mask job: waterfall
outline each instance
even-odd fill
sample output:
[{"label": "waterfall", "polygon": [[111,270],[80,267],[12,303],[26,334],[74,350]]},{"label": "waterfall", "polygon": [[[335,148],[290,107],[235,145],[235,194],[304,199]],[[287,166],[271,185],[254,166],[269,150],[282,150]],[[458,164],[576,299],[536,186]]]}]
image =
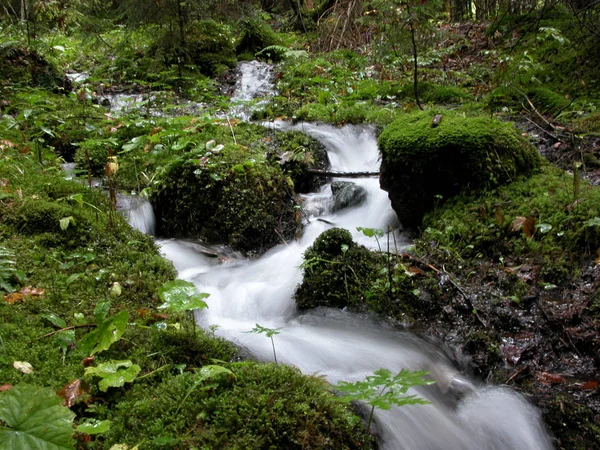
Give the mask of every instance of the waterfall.
[{"label": "waterfall", "polygon": [[[303,196],[304,209],[309,217],[303,233],[298,241],[276,247],[257,259],[247,259],[235,254],[213,258],[224,249],[209,249],[184,241],[172,240],[160,242],[164,255],[173,261],[181,277],[194,283],[200,292],[209,293],[208,308],[196,313],[197,322],[204,327],[218,325],[216,333],[244,348],[260,360],[272,361],[273,357],[270,339],[248,332],[258,324],[271,328],[282,328],[274,339],[278,360],[282,363],[298,366],[304,373],[324,375],[330,382],[362,380],[380,367],[396,372],[405,369],[429,371],[436,384],[414,392],[431,403],[424,405],[416,405],[375,412],[375,427],[382,441],[381,448],[391,450],[411,449],[502,450],[542,450],[552,448],[538,411],[521,396],[508,388],[484,385],[461,374],[441,348],[410,332],[395,329],[369,315],[360,315],[324,307],[299,315],[293,300],[294,287],[302,281],[302,254],[321,232],[333,226],[347,228],[359,243],[374,247],[378,244],[357,231],[356,227],[395,228],[395,245],[400,249],[410,243],[398,229],[398,221],[385,192],[380,191],[377,179],[352,180],[367,191],[367,200],[361,205],[332,212],[330,186],[326,185],[318,192]],[[283,129],[297,129],[313,136],[326,146],[333,171],[370,171],[378,169],[378,152],[373,129],[363,126],[336,127],[306,123],[294,125],[280,122],[268,125]],[[248,91],[258,87],[259,81],[251,76],[240,83],[238,99],[246,98]],[[248,65],[248,71],[254,70],[254,65]]]}]

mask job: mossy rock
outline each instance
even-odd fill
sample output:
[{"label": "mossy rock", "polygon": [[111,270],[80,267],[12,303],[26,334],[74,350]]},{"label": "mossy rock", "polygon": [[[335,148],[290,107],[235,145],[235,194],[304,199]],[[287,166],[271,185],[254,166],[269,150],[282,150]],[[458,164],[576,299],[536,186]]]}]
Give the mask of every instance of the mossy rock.
[{"label": "mossy rock", "polygon": [[277,154],[277,159],[283,170],[292,180],[294,184],[294,190],[298,193],[306,193],[316,190],[324,181],[323,177],[315,177],[309,173],[309,169],[316,169],[325,170],[329,165],[327,153],[324,145],[312,137],[298,131],[291,131],[277,132],[274,136],[274,144]]},{"label": "mossy rock", "polygon": [[[455,86],[443,86],[427,82],[419,82],[417,87],[420,100],[425,103],[441,104],[458,103],[462,103],[470,97],[469,94],[459,87]],[[414,98],[414,87],[413,83],[408,83],[401,86],[397,93],[400,98]]]},{"label": "mossy rock", "polygon": [[296,303],[300,309],[308,309],[323,306],[340,308],[349,307],[354,310],[366,310],[365,292],[377,276],[377,256],[366,248],[354,242],[351,235],[347,230],[339,228],[333,228],[321,234],[312,246],[307,249],[304,255],[304,274],[302,283],[298,286],[294,295]]},{"label": "mossy rock", "polygon": [[388,192],[394,209],[405,227],[414,228],[419,226],[425,213],[433,209],[434,205],[462,192],[484,190],[511,181],[521,174],[528,174],[541,165],[541,160],[534,146],[518,133],[511,124],[481,116],[468,117],[453,111],[442,111],[439,126],[433,124],[437,111],[420,111],[401,116],[384,130],[378,140],[382,158],[380,181],[381,187]]},{"label": "mossy rock", "polygon": [[329,385],[318,378],[304,376],[296,369],[285,365],[263,364],[245,362],[225,365],[230,372],[216,374],[208,379],[203,378],[201,373],[186,372],[180,375],[164,377],[159,384],[136,383],[125,395],[115,414],[109,413],[106,418],[113,420],[110,430],[102,436],[107,447],[119,443],[135,444],[143,441],[146,449],[171,448],[253,449],[321,449],[342,450],[374,448],[374,442],[362,425],[330,391]]},{"label": "mossy rock", "polygon": [[228,164],[202,170],[194,159],[182,159],[170,165],[160,176],[159,183],[153,194],[152,200],[157,218],[157,234],[164,236],[200,238],[210,243],[227,243],[241,251],[261,252],[281,242],[281,238],[292,239],[296,230],[296,212],[287,178],[278,167],[249,160],[238,164]]}]

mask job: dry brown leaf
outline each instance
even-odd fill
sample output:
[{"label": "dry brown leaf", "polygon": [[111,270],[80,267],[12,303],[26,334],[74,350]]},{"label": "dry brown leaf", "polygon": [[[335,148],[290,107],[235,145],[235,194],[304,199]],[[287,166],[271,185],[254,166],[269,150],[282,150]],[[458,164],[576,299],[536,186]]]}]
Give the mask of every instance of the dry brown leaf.
[{"label": "dry brown leaf", "polygon": [[1,392],[7,391],[13,388],[13,385],[7,383],[0,386],[0,392]]},{"label": "dry brown leaf", "polygon": [[10,293],[12,294],[8,294],[3,297],[6,302],[11,305],[24,301],[24,297],[23,294],[19,293]]},{"label": "dry brown leaf", "polygon": [[511,227],[511,232],[516,232],[520,231],[523,227],[524,224],[527,219],[525,217],[519,216],[513,220]]},{"label": "dry brown leaf", "polygon": [[537,378],[539,382],[550,385],[553,384],[559,384],[565,382],[565,380],[561,375],[548,373],[546,372],[541,372],[536,375]]},{"label": "dry brown leaf", "polygon": [[504,216],[502,208],[500,205],[496,205],[494,208],[494,216],[498,224],[501,225],[504,223]]},{"label": "dry brown leaf", "polygon": [[74,379],[58,391],[57,394],[60,397],[64,399],[64,406],[71,407],[81,398],[89,393],[89,387],[86,382],[81,379]]},{"label": "dry brown leaf", "polygon": [[29,363],[24,361],[14,361],[13,363],[13,367],[18,370],[25,374],[30,374],[34,372],[34,370],[33,366]]},{"label": "dry brown leaf", "polygon": [[409,266],[408,269],[408,271],[414,274],[419,275],[424,275],[425,273],[423,270],[417,267],[413,266]]},{"label": "dry brown leaf", "polygon": [[535,231],[535,218],[531,217],[528,217],[523,225],[523,231],[524,235],[528,238],[530,238],[534,235]]},{"label": "dry brown leaf", "polygon": [[95,356],[91,356],[87,357],[82,360],[82,364],[84,367],[88,367],[92,365],[93,364],[95,360]]}]

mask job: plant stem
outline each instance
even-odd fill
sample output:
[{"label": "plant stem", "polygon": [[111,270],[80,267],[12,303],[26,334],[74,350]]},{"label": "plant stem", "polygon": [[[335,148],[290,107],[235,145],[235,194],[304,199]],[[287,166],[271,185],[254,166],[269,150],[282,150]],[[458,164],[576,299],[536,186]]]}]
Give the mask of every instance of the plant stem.
[{"label": "plant stem", "polygon": [[271,340],[273,351],[275,364],[277,365],[278,364],[276,354],[274,342],[272,335],[270,338]]}]

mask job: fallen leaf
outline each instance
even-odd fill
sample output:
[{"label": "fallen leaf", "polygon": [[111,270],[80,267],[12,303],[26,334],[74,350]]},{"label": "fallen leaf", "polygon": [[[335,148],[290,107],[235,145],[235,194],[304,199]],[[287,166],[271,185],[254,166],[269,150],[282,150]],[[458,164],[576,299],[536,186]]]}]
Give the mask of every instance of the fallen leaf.
[{"label": "fallen leaf", "polygon": [[13,293],[11,294],[5,295],[3,298],[8,304],[13,305],[15,304],[23,301],[24,297],[21,293]]},{"label": "fallen leaf", "polygon": [[45,292],[46,291],[40,288],[34,288],[30,286],[29,286],[22,288],[19,292],[25,296],[39,296],[44,295]]},{"label": "fallen leaf", "polygon": [[34,372],[33,366],[30,363],[22,361],[14,361],[13,363],[13,367],[18,370],[25,374],[30,374]]},{"label": "fallen leaf", "polygon": [[57,395],[65,400],[63,404],[69,408],[73,406],[78,400],[89,393],[89,387],[86,382],[80,379],[74,379],[58,391]]},{"label": "fallen leaf", "polygon": [[7,383],[0,386],[0,392],[3,392],[9,390],[13,388],[13,385]]},{"label": "fallen leaf", "polygon": [[424,275],[425,273],[423,270],[417,267],[413,266],[409,266],[408,269],[408,271],[414,274],[420,275]]},{"label": "fallen leaf", "polygon": [[535,218],[531,217],[528,217],[523,225],[523,233],[527,238],[531,238],[535,232]]},{"label": "fallen leaf", "polygon": [[525,222],[526,222],[527,218],[521,216],[517,216],[513,221],[511,225],[511,232],[516,232],[520,231],[523,227]]},{"label": "fallen leaf", "polygon": [[599,382],[595,380],[591,380],[593,381],[588,381],[582,384],[580,387],[585,390],[593,390],[599,387]]},{"label": "fallen leaf", "polygon": [[549,385],[562,383],[565,381],[563,377],[561,375],[548,373],[546,372],[541,372],[536,375],[538,381],[544,384],[548,384]]}]

